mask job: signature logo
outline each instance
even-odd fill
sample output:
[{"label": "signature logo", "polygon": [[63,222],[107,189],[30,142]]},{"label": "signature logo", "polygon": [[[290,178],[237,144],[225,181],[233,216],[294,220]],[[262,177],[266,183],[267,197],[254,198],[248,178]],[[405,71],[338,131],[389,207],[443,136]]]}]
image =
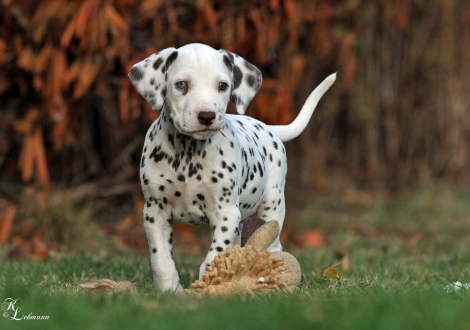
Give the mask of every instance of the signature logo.
[{"label": "signature logo", "polygon": [[48,320],[50,316],[38,316],[32,315],[31,311],[28,315],[24,315],[21,311],[22,309],[17,304],[19,298],[15,299],[10,298],[6,298],[4,302],[2,303],[1,308],[3,312],[3,317],[9,320],[13,320],[17,321],[24,320]]}]

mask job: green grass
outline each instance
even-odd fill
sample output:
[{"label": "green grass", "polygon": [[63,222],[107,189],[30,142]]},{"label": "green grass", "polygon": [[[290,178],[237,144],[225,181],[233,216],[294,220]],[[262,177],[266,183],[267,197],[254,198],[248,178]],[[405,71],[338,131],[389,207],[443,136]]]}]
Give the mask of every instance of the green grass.
[{"label": "green grass", "polygon": [[[340,205],[328,200],[317,201],[305,215],[306,226],[322,229],[326,237],[324,246],[316,249],[290,249],[300,262],[303,273],[303,280],[298,290],[292,294],[280,293],[254,298],[239,296],[224,298],[213,297],[202,299],[158,293],[153,288],[148,258],[129,255],[98,257],[83,253],[59,256],[55,260],[44,263],[28,262],[1,262],[0,267],[0,304],[8,297],[16,299],[24,314],[47,315],[49,320],[12,321],[0,317],[0,329],[313,329],[470,329],[470,292],[464,291],[447,293],[443,287],[455,281],[470,282],[470,198],[447,193],[431,194],[425,191],[402,199],[367,207],[353,201]],[[116,295],[85,292],[77,286],[81,283],[100,278],[109,278],[115,280],[133,280],[139,293],[133,295]],[[184,286],[192,282],[203,256],[187,256],[175,254]],[[350,256],[350,270],[341,270],[341,279],[324,279],[320,276],[325,266],[339,262],[335,257],[339,252]]]}]

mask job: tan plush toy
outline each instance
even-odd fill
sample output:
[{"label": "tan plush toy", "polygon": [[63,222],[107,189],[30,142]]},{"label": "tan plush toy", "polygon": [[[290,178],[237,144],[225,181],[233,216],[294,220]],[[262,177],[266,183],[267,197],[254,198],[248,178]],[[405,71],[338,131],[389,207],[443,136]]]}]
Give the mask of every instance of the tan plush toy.
[{"label": "tan plush toy", "polygon": [[301,279],[300,265],[292,255],[286,252],[275,252],[271,253],[266,250],[279,235],[279,223],[274,220],[267,222],[258,218],[250,218],[245,221],[242,232],[241,246],[235,246],[219,253],[207,268],[202,280],[198,280],[191,285],[192,288],[184,291],[201,296],[208,294],[217,294],[226,295],[236,293],[247,293],[251,295],[259,293],[274,292],[282,289],[291,290],[297,286]]}]

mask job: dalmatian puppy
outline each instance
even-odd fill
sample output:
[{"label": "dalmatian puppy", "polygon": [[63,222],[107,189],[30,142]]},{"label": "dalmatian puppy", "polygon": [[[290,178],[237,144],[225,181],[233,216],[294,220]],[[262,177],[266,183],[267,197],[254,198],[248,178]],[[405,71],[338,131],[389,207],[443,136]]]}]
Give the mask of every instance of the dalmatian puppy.
[{"label": "dalmatian puppy", "polygon": [[[200,279],[209,264],[218,253],[240,242],[241,226],[244,219],[254,216],[268,220],[277,219],[281,228],[285,217],[284,189],[287,166],[285,149],[282,143],[298,136],[306,126],[319,100],[336,79],[335,74],[331,75],[314,90],[293,123],[285,126],[269,126],[257,120],[243,115],[247,106],[261,86],[262,75],[256,67],[237,55],[225,50],[216,50],[203,44],[191,44],[178,48],[167,48],[134,65],[129,72],[130,79],[138,91],[155,110],[161,110],[160,116],[151,126],[146,136],[141,161],[141,181],[145,199],[144,224],[149,246],[154,282],[160,291],[181,291],[178,274],[172,256],[172,222],[176,220],[189,224],[209,224],[211,231],[211,246],[199,272]],[[239,115],[226,114],[227,103],[232,101]],[[278,237],[268,251],[280,251],[282,247]]]}]

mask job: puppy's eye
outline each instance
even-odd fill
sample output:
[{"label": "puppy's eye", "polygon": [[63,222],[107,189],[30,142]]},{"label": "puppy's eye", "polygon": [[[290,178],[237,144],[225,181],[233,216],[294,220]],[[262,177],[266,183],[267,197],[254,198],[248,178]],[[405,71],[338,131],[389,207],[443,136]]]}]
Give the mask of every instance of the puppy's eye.
[{"label": "puppy's eye", "polygon": [[185,81],[179,81],[175,83],[175,85],[177,88],[178,89],[182,90],[187,89],[188,85],[187,87],[187,82]]},{"label": "puppy's eye", "polygon": [[223,91],[227,89],[228,88],[228,84],[224,82],[220,82],[219,85],[219,91]]}]

